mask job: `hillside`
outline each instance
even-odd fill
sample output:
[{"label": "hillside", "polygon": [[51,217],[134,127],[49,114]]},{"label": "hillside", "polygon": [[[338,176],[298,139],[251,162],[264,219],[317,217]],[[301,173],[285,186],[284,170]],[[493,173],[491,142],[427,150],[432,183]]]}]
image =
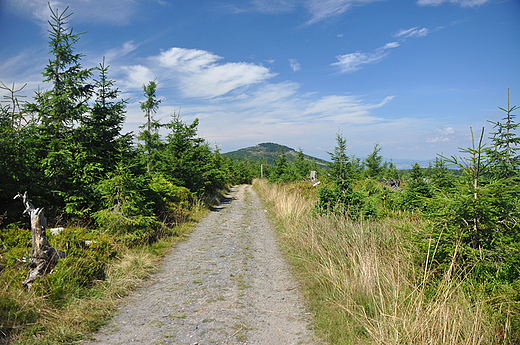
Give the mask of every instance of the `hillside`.
[{"label": "hillside", "polygon": [[[274,143],[260,143],[258,145],[229,152],[222,154],[233,159],[239,159],[243,160],[247,159],[251,159],[256,162],[263,159],[266,164],[272,165],[276,164],[277,158],[280,153],[286,155],[288,161],[294,161],[297,151],[289,147]],[[318,165],[326,166],[327,161],[307,155],[304,156],[311,161],[316,161]]]}]

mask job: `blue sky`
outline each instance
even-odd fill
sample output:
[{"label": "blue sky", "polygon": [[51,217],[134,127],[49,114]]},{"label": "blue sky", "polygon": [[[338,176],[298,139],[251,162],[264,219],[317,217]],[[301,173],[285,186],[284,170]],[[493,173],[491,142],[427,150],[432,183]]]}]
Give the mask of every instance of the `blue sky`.
[{"label": "blue sky", "polygon": [[[91,0],[51,1],[51,8],[74,12],[68,23],[76,33],[86,31],[75,46],[83,55],[83,67],[95,67],[106,57],[110,76],[122,92],[121,97],[129,99],[125,131],[136,131],[145,120],[138,102],[143,100],[142,85],[156,78],[159,84],[157,95],[162,101],[156,117],[166,122],[180,107],[183,121],[190,122],[199,117],[199,135],[226,152],[264,142],[275,142],[299,149],[308,154],[327,159],[336,144],[335,135],[340,132],[348,139],[349,153],[362,158],[371,152],[375,142],[379,143],[386,159],[432,160],[439,153],[451,155],[470,145],[470,128],[492,130],[486,120],[496,121],[505,115],[497,107],[507,107],[507,89],[510,88],[511,105],[520,105],[520,0],[259,0],[245,1]],[[0,0],[0,80],[7,85],[28,83],[24,93],[30,97],[38,87],[45,89],[41,74],[49,58],[47,26],[49,11],[46,0]]]}]

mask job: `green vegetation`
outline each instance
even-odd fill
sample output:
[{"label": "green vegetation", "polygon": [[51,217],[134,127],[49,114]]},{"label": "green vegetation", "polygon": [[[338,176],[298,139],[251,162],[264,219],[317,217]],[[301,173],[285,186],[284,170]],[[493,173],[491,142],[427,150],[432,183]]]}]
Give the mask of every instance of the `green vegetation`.
[{"label": "green vegetation", "polygon": [[[441,157],[426,170],[415,164],[400,186],[389,187],[382,177],[395,175],[395,169],[378,158],[378,145],[362,164],[346,154],[346,139],[338,133],[336,149],[332,152],[328,172],[319,187],[304,181],[281,184],[256,179],[254,185],[271,209],[277,222],[284,247],[304,287],[318,335],[331,344],[519,344],[520,334],[520,197],[519,171],[513,110],[508,104],[506,122],[494,124],[499,130],[491,135],[492,148],[483,144],[484,129],[467,149],[460,149],[461,156]],[[462,174],[457,174],[447,169],[447,164],[455,165]],[[377,180],[367,177],[380,176]]]},{"label": "green vegetation", "polygon": [[[102,324],[119,298],[153,271],[156,262],[170,245],[182,239],[207,206],[218,201],[222,191],[232,184],[249,183],[262,174],[265,178],[254,183],[276,214],[286,251],[304,284],[318,334],[330,344],[520,344],[520,284],[519,165],[516,106],[502,108],[506,117],[494,123],[489,146],[484,145],[484,130],[461,152],[461,156],[440,157],[426,170],[416,164],[408,172],[397,171],[393,164],[383,161],[378,143],[364,160],[348,155],[346,140],[339,132],[336,145],[328,164],[272,142],[224,156],[197,135],[198,120],[186,124],[176,112],[165,125],[152,118],[161,102],[155,94],[159,86],[154,80],[144,85],[141,106],[146,119],[137,137],[122,131],[126,106],[103,60],[95,69],[81,66],[82,55],[73,49],[80,36],[67,27],[68,13],[51,10],[49,46],[50,58],[42,74],[51,89],[37,92],[33,99],[24,102],[19,94],[24,87],[0,85],[9,94],[0,106],[0,315],[0,341],[21,344],[73,343]],[[43,207],[51,226],[64,228],[59,234],[48,233],[52,246],[67,253],[50,273],[38,279],[29,291],[20,285],[28,269],[27,259],[31,249],[31,236],[22,206],[11,198],[26,190],[35,207]],[[310,178],[309,171],[316,171],[320,184]],[[167,129],[166,136],[159,135],[159,128]],[[246,151],[259,159],[245,158]]]},{"label": "green vegetation", "polygon": [[[198,119],[190,124],[184,123],[179,114],[174,114],[170,123],[162,124],[153,117],[161,102],[156,95],[158,84],[153,80],[143,86],[144,99],[140,104],[146,118],[138,136],[122,132],[127,100],[121,99],[115,81],[109,78],[110,67],[103,61],[96,68],[84,68],[81,64],[83,54],[75,52],[75,46],[81,35],[68,28],[69,13],[51,9],[49,37],[49,60],[42,74],[50,89],[37,92],[32,100],[23,100],[19,93],[26,87],[0,85],[9,94],[0,104],[0,211],[0,343],[38,344],[69,343],[80,339],[81,335],[100,327],[119,298],[153,270],[156,261],[171,244],[181,240],[193,222],[201,217],[204,207],[214,205],[229,185],[253,180],[250,170],[213,150],[205,140],[197,136]],[[47,230],[50,243],[67,254],[49,274],[37,279],[28,292],[21,284],[29,268],[28,260],[31,250],[31,232],[28,218],[23,215],[24,206],[12,198],[19,192],[26,192],[37,209],[44,207],[49,226],[62,228],[56,236]],[[161,127],[168,129],[165,138],[158,134]]]}]

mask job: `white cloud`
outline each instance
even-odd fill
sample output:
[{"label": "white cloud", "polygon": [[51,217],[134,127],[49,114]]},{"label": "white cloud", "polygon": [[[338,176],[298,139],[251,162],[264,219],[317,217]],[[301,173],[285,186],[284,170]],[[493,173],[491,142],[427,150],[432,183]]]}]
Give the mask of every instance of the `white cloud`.
[{"label": "white cloud", "polygon": [[312,17],[306,24],[309,25],[316,23],[327,18],[339,15],[345,12],[351,7],[355,5],[362,5],[373,2],[379,0],[307,0],[306,6]]},{"label": "white cloud", "polygon": [[400,46],[401,45],[397,42],[390,42],[386,44],[384,44],[386,45],[380,48],[378,49],[382,51],[389,49],[395,48]]},{"label": "white cloud", "polygon": [[143,85],[150,81],[155,79],[155,77],[151,70],[148,67],[140,65],[136,65],[132,66],[126,66],[121,69],[126,72],[127,78],[123,83],[127,89],[141,89]]},{"label": "white cloud", "polygon": [[196,73],[183,76],[180,78],[181,84],[181,91],[185,97],[214,98],[225,94],[238,88],[261,82],[273,76],[267,68],[257,65],[245,63],[225,63],[227,64],[211,66],[200,73]]},{"label": "white cloud", "polygon": [[300,63],[295,59],[289,59],[289,63],[291,68],[294,72],[300,71]]},{"label": "white cloud", "polygon": [[191,98],[212,98],[221,96],[239,88],[262,82],[274,76],[270,69],[260,65],[250,63],[240,62],[216,63],[223,58],[210,52],[202,50],[173,47],[166,51],[162,52],[157,56],[153,56],[148,59],[151,63],[150,69],[152,69],[159,79],[173,79],[171,84],[177,85],[183,96]]},{"label": "white cloud", "polygon": [[448,142],[452,142],[455,137],[455,130],[453,127],[449,126],[450,127],[438,127],[435,131],[434,137],[428,137],[425,141],[429,143]]},{"label": "white cloud", "polygon": [[151,59],[157,61],[160,65],[180,72],[189,73],[199,73],[211,66],[217,61],[223,59],[223,58],[207,51],[195,49],[189,49],[174,47],[164,52],[155,57],[151,57]]},{"label": "white cloud", "polygon": [[244,109],[257,109],[261,108],[264,110],[271,111],[278,108],[284,107],[290,99],[297,97],[297,92],[300,87],[298,83],[288,81],[281,83],[264,85],[245,97],[244,96],[240,102],[240,107]]},{"label": "white cloud", "polygon": [[444,128],[438,128],[437,131],[445,135],[452,134],[456,133],[455,132],[454,128],[452,127],[444,127],[446,128],[442,127]]},{"label": "white cloud", "polygon": [[418,37],[422,37],[427,36],[430,32],[427,28],[423,28],[419,29],[418,27],[413,27],[415,28],[405,29],[400,29],[395,35],[394,33],[394,37],[401,38]]},{"label": "white cloud", "polygon": [[373,53],[369,53],[357,52],[343,55],[335,56],[339,61],[330,65],[333,66],[338,66],[341,73],[352,72],[359,70],[363,65],[377,63],[388,54],[388,49],[399,47],[399,42],[390,42],[379,48]]},{"label": "white cloud", "polygon": [[488,0],[418,0],[416,4],[423,6],[437,6],[442,4],[446,2],[464,7],[469,7],[480,6],[490,1]]}]

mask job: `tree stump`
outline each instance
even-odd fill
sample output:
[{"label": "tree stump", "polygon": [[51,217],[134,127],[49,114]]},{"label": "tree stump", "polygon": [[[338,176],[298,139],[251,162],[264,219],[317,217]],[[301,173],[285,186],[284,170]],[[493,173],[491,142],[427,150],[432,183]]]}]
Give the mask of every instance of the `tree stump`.
[{"label": "tree stump", "polygon": [[55,249],[49,244],[45,229],[47,222],[42,208],[35,208],[29,201],[27,197],[27,192],[22,195],[19,192],[13,199],[21,198],[25,208],[24,214],[25,213],[29,214],[31,222],[32,242],[32,249],[29,260],[30,268],[31,268],[26,279],[21,283],[30,289],[31,285],[35,280],[35,279],[48,273],[54,268],[60,258],[63,258],[67,255],[63,252]]}]

